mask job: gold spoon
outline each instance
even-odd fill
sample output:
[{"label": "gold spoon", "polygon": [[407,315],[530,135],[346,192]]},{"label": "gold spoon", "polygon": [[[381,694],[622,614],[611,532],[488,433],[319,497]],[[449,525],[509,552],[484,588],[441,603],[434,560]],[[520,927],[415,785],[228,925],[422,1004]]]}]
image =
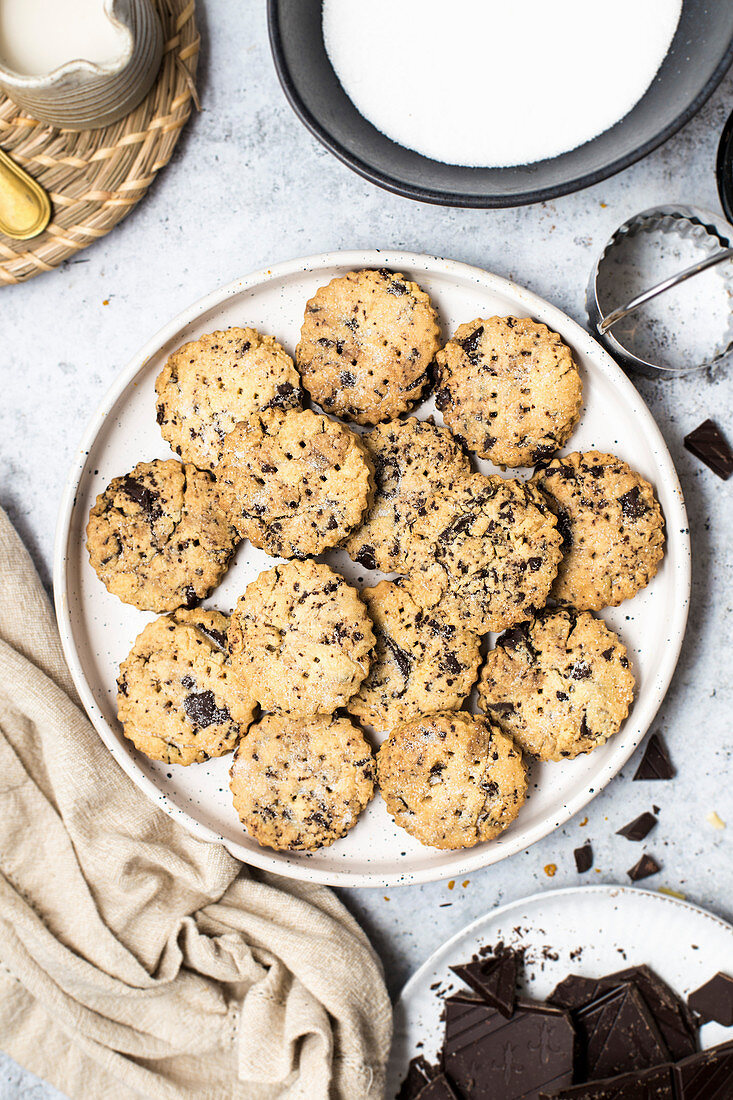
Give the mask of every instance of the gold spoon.
[{"label": "gold spoon", "polygon": [[0,233],[17,240],[27,240],[40,234],[47,226],[51,217],[51,206],[48,194],[30,175],[21,168],[4,152],[0,149]]}]

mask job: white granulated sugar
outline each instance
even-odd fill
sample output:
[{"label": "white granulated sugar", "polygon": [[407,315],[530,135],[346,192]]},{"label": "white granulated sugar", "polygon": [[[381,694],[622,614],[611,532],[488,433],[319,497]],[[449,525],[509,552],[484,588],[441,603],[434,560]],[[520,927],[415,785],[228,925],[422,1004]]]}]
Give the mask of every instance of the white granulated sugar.
[{"label": "white granulated sugar", "polygon": [[392,140],[438,161],[468,166],[506,166],[530,163],[568,151],[602,133],[626,115],[646,92],[670,47],[681,14],[682,0],[351,0],[323,0],[323,28],[327,52],[341,84],[361,114]]}]

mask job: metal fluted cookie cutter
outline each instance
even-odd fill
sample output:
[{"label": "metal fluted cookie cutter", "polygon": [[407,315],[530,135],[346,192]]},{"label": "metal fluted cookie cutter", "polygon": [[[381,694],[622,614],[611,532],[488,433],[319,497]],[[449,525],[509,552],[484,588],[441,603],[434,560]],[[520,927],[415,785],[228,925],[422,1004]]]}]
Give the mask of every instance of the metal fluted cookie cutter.
[{"label": "metal fluted cookie cutter", "polygon": [[[624,368],[653,377],[668,377],[715,367],[733,351],[733,226],[722,217],[692,206],[677,205],[651,208],[629,219],[616,231],[601,254],[591,274],[586,297],[586,307],[592,331]],[[733,115],[724,130],[718,153],[717,178],[721,202],[727,217],[733,218]]]}]

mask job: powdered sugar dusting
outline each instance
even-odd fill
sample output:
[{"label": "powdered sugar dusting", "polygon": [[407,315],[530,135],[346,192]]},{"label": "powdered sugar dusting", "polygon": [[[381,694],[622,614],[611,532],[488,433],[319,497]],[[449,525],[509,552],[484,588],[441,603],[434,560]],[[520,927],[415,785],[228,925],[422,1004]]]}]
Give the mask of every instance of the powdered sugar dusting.
[{"label": "powdered sugar dusting", "polygon": [[469,166],[508,166],[535,162],[575,148],[609,128],[626,115],[647,91],[668,51],[680,18],[683,0],[451,0],[323,0],[323,24],[326,49],[341,84],[361,114],[394,141],[438,161]]}]

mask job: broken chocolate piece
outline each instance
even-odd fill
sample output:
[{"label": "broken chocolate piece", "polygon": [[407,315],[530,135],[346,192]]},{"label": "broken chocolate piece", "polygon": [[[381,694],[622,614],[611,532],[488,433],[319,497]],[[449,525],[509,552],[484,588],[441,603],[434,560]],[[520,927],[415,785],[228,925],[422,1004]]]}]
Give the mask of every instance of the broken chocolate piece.
[{"label": "broken chocolate piece", "polygon": [[645,1070],[623,1074],[584,1084],[577,1084],[553,1094],[552,1100],[674,1100],[671,1071],[671,1065],[664,1065]]},{"label": "broken chocolate piece", "polygon": [[431,1065],[424,1056],[420,1055],[410,1061],[407,1074],[400,1088],[395,1100],[416,1100],[424,1088],[439,1072],[439,1068]]},{"label": "broken chocolate piece", "polygon": [[633,778],[635,780],[669,780],[676,774],[665,745],[659,733],[653,733],[649,740],[642,759]]},{"label": "broken chocolate piece", "polygon": [[473,962],[463,965],[451,967],[452,971],[476,992],[491,1006],[496,1009],[506,1018],[510,1018],[514,1012],[519,961],[515,952],[508,950],[498,956],[483,962]]},{"label": "broken chocolate piece", "polygon": [[691,1056],[673,1066],[673,1077],[676,1100],[733,1100],[733,1042],[727,1042]]},{"label": "broken chocolate piece", "polygon": [[580,1009],[598,997],[602,992],[607,991],[603,984],[603,979],[594,979],[576,975],[570,975],[559,983],[547,999],[549,1003],[570,1011]]},{"label": "broken chocolate piece", "polygon": [[444,1068],[446,1075],[460,1097],[475,1100],[515,1100],[537,1098],[542,1092],[550,1095],[572,1082],[574,1061],[575,1033],[568,1013],[539,1002],[519,1001],[511,1020],[478,999],[460,995],[445,999],[446,1030],[444,1052]]},{"label": "broken chocolate piece", "polygon": [[186,714],[193,724],[201,728],[205,728],[213,724],[219,724],[230,721],[231,717],[229,710],[225,707],[221,708],[217,707],[215,697],[211,689],[203,692],[186,696],[182,703]]},{"label": "broken chocolate piece", "polygon": [[597,979],[571,975],[559,983],[548,999],[552,1003],[573,1012],[625,982],[632,982],[637,987],[654,1019],[673,1060],[683,1058],[697,1051],[696,1030],[692,1017],[685,1004],[663,980],[649,967],[643,963]]},{"label": "broken chocolate piece", "polygon": [[637,987],[632,982],[625,982],[573,1013],[573,1020],[583,1047],[583,1074],[589,1081],[660,1065],[669,1061],[669,1052],[654,1019]]},{"label": "broken chocolate piece", "polygon": [[223,653],[228,654],[227,636],[225,632],[220,631],[200,623],[195,623],[196,629],[210,642]]},{"label": "broken chocolate piece", "polygon": [[627,873],[632,882],[640,881],[657,873],[661,870],[660,866],[653,857],[645,853],[640,859]]},{"label": "broken chocolate piece", "polygon": [[684,438],[684,447],[706,465],[723,480],[727,480],[733,472],[733,452],[717,426],[711,419],[707,419]]},{"label": "broken chocolate piece", "polygon": [[584,845],[574,850],[574,855],[576,866],[578,873],[585,873],[591,868],[593,861],[593,856],[592,847],[590,841],[586,841]]},{"label": "broken chocolate piece", "polygon": [[719,971],[715,976],[688,996],[688,1006],[701,1017],[704,1022],[714,1021],[724,1026],[729,1027],[733,1026],[733,977]]},{"label": "broken chocolate piece", "polygon": [[451,1087],[445,1075],[441,1073],[428,1083],[424,1087],[417,1096],[415,1100],[457,1100],[456,1094]]},{"label": "broken chocolate piece", "polygon": [[638,842],[643,840],[651,831],[657,823],[657,819],[651,812],[645,812],[616,832],[620,835],[631,841]]}]

